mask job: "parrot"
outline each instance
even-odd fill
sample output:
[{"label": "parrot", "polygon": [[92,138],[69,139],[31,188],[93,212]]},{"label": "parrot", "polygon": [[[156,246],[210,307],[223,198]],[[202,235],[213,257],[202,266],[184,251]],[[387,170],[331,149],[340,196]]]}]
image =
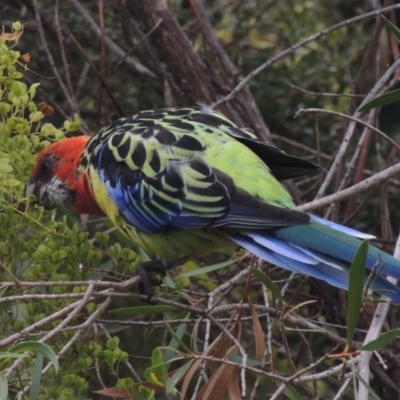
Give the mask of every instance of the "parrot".
[{"label": "parrot", "polygon": [[[237,126],[222,114],[205,105],[142,111],[133,116],[121,118],[102,128],[93,136],[79,136],[62,139],[47,146],[38,155],[26,188],[26,195],[35,195],[36,201],[46,209],[66,207],[83,214],[106,215],[126,237],[149,254],[164,262],[172,262],[183,256],[201,256],[241,247],[264,260],[287,270],[322,280],[336,287],[348,290],[350,266],[362,240],[374,238],[372,236],[308,213],[298,210],[282,181],[322,170],[316,163],[290,155],[272,144],[258,138],[246,129]],[[384,294],[396,303],[400,303],[400,288],[387,280],[388,275],[400,280],[400,261],[370,244],[366,264],[366,274],[374,272],[371,288]],[[140,273],[145,284],[145,292],[151,297],[153,281],[146,274],[157,264],[157,260],[145,266],[146,273]],[[365,282],[368,276],[360,276]]]}]

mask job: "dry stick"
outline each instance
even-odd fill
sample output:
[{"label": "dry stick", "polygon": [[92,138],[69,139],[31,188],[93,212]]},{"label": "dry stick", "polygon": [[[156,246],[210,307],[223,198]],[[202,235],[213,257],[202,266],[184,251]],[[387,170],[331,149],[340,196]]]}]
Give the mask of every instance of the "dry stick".
[{"label": "dry stick", "polygon": [[393,140],[383,132],[366,122],[355,117],[350,116],[343,113],[338,112],[324,109],[313,108],[309,108],[307,109],[302,109],[296,112],[295,117],[294,115],[295,118],[300,115],[306,113],[312,112],[313,113],[321,113],[335,115],[358,123],[361,124],[380,135],[388,141],[395,147],[399,150],[400,150],[400,146]]},{"label": "dry stick", "polygon": [[302,211],[308,212],[314,210],[328,206],[332,203],[338,201],[342,200],[346,198],[364,191],[371,187],[382,183],[389,179],[394,175],[400,172],[400,163],[398,163],[393,166],[386,169],[367,179],[355,185],[343,190],[333,194],[320,199],[318,199],[300,206],[298,208]]},{"label": "dry stick", "polygon": [[[58,40],[60,48],[61,56],[63,62],[65,73],[66,82],[71,100],[73,104],[73,111],[79,115],[80,115],[79,109],[74,92],[70,75],[69,71],[69,67],[65,51],[59,18],[59,0],[56,0],[55,9],[55,26]],[[85,121],[81,118],[81,128],[84,132],[88,134],[90,130]]]},{"label": "dry stick", "polygon": [[[343,178],[338,187],[336,191],[340,191],[344,189],[347,185],[353,173],[356,164],[359,158],[362,148],[367,136],[368,132],[365,128],[358,143],[352,158],[346,167],[346,171]],[[295,116],[296,116],[300,113],[309,112],[324,112],[330,114],[337,115],[350,120],[358,122],[371,130],[374,130],[380,134],[389,141],[394,144],[396,148],[400,148],[400,147],[382,132],[371,125],[371,123],[375,118],[375,110],[372,110],[368,118],[368,122],[363,121],[347,115],[337,112],[327,110],[313,109],[308,109],[304,110],[300,110]],[[324,216],[326,219],[330,214],[336,205],[336,208],[340,203],[332,203],[327,211]],[[359,180],[353,183],[358,183],[361,179],[361,176]],[[352,198],[355,199],[354,195]]]},{"label": "dry stick", "polygon": [[[397,39],[393,33],[389,33],[390,39],[390,45],[392,53],[393,58],[396,59],[399,57],[399,50],[398,43]],[[392,11],[389,15],[389,19],[392,23],[392,24],[396,26],[398,22],[397,20],[396,22],[396,14]],[[398,78],[400,77],[400,70],[399,70],[395,72],[395,77]]]},{"label": "dry stick", "polygon": [[[98,3],[99,12],[100,26],[101,51],[100,58],[100,74],[105,81],[105,65],[106,53],[105,34],[104,11],[104,0],[99,0]],[[103,102],[103,88],[100,84],[99,91],[99,95],[97,107],[97,112],[96,121],[99,126],[100,124],[101,110]]]},{"label": "dry stick", "polygon": [[[202,381],[207,382],[208,379],[206,369],[206,361],[204,360],[199,367],[200,371],[197,381],[190,400],[194,400],[198,393],[199,392]],[[206,325],[204,339],[204,344],[203,348],[206,349],[209,347],[211,327],[211,320],[207,318],[206,321]],[[208,294],[209,298],[206,312],[210,312],[214,306],[214,301],[215,297],[213,292]]]},{"label": "dry stick", "polygon": [[[70,37],[80,53],[81,53],[87,62],[87,66],[92,68],[95,73],[99,79],[103,87],[106,91],[111,100],[114,104],[122,116],[125,116],[122,110],[105,82],[97,71],[93,64],[79,43],[68,29],[64,27],[65,34],[66,34]],[[83,83],[83,77],[87,74],[87,69],[85,66],[77,85],[77,90],[75,98],[79,97],[80,89]],[[58,109],[60,108],[56,103],[52,105]],[[60,110],[59,111],[63,116],[64,114]],[[90,133],[90,128],[86,130]],[[84,121],[81,122],[84,123]]]},{"label": "dry stick", "polygon": [[0,266],[4,271],[4,272],[12,278],[16,286],[21,286],[21,283],[17,277],[8,269],[6,265],[4,265],[0,260]]},{"label": "dry stick", "polygon": [[[85,9],[79,2],[78,0],[69,0],[69,1],[79,13],[88,24],[94,33],[100,38],[101,36],[101,29]],[[125,60],[126,64],[128,65],[138,72],[149,76],[153,78],[157,77],[147,68],[132,58],[128,56]],[[105,40],[107,46],[114,54],[120,58],[125,56],[126,52],[122,49],[106,35]]]},{"label": "dry stick", "polygon": [[242,357],[242,362],[239,366],[237,363],[235,365],[241,369],[241,393],[243,398],[246,397],[246,381],[245,376],[247,360],[248,356],[246,352],[242,346],[239,342],[229,331],[225,326],[218,322],[219,321],[210,315],[207,315],[205,311],[203,314],[216,326],[218,327],[225,336],[225,337],[229,338],[239,351],[239,352]]},{"label": "dry stick", "polygon": [[[344,220],[342,224],[345,225],[347,225],[352,219],[368,202],[372,196],[376,191],[378,187],[373,187],[360,203],[356,209],[349,215],[348,216],[346,215]],[[355,196],[351,196],[350,199],[350,201],[353,197],[355,200]],[[379,240],[382,238],[376,239],[376,238],[373,240]]]},{"label": "dry stick", "polygon": [[[204,35],[212,50],[212,51],[222,67],[222,69],[232,77],[235,83],[243,78],[240,72],[231,60],[222,46],[216,35],[211,23],[208,13],[205,9],[203,0],[189,0],[194,13],[202,30]],[[267,141],[271,140],[269,130],[265,123],[248,86],[244,86],[241,98],[236,99],[242,104],[245,103],[243,108],[246,108],[247,113],[247,117],[257,132],[259,132],[263,139]]]},{"label": "dry stick", "polygon": [[[197,314],[199,314],[206,318],[208,317],[207,312],[214,314],[225,312],[232,312],[239,308],[248,309],[247,305],[233,304],[221,306],[217,306],[210,310],[205,310],[160,298],[158,299],[161,304],[174,306],[178,309],[182,309]],[[339,337],[332,334],[327,330],[319,325],[313,324],[310,325],[307,321],[300,318],[292,318],[291,320],[289,315],[287,319],[289,322],[307,329],[318,329],[319,332],[334,341],[340,344],[345,344],[345,339]],[[133,293],[119,293],[107,291],[106,290],[101,292],[93,292],[92,295],[91,301],[104,296],[110,297],[129,298],[141,298],[141,296]],[[275,309],[267,306],[255,305],[256,310],[263,315],[268,313],[274,317],[279,317],[280,313]],[[103,287],[108,285],[110,288],[123,290],[126,288],[121,284],[117,284],[114,282],[102,282],[101,281]],[[100,322],[104,323],[118,323],[123,325],[134,324],[140,325],[140,322],[130,322],[114,320]],[[149,322],[143,323],[149,326],[161,324],[164,324],[164,320],[159,322]],[[140,279],[136,277],[131,280],[128,287],[132,286],[132,281],[136,285]],[[222,323],[232,319],[221,318],[217,320]],[[93,283],[93,286],[101,282],[90,281],[86,282],[84,284]],[[359,347],[361,343],[353,342],[353,347]],[[30,282],[21,282],[22,287],[26,283],[32,283]],[[57,295],[61,298],[64,298],[64,295]],[[78,329],[79,327],[73,327],[70,329]],[[340,327],[338,326],[329,324],[329,326]],[[78,302],[77,302],[73,304],[74,308]],[[23,334],[29,335],[28,331]],[[65,282],[69,284],[74,282]],[[46,324],[50,321],[46,320]]]},{"label": "dry stick", "polygon": [[348,93],[334,93],[320,92],[316,92],[310,91],[295,85],[288,81],[284,79],[282,81],[292,88],[297,90],[303,93],[315,96],[332,97],[342,97],[361,98],[365,98],[365,95],[361,95]]},{"label": "dry stick", "polygon": [[[327,329],[323,328],[317,324],[289,313],[285,318],[289,323],[302,328],[315,331],[330,339],[338,344],[346,344],[346,339],[334,334]],[[215,314],[230,312],[241,310],[249,310],[251,305],[244,303],[237,303],[235,304],[229,304],[216,307],[209,313],[213,315]],[[206,310],[201,310],[198,308],[159,298],[159,304],[172,305],[178,308],[202,315],[205,319],[209,317]],[[268,312],[274,317],[280,318],[281,313],[274,308],[261,305],[254,305],[252,306],[258,311],[264,313]],[[355,348],[359,348],[362,344],[359,342],[353,341],[351,345]],[[388,352],[389,358],[394,356]]]},{"label": "dry stick", "polygon": [[63,43],[63,39],[59,17],[59,4],[60,0],[56,0],[55,5],[54,11],[55,13],[55,25],[57,33],[57,36],[60,47],[61,53],[61,57],[64,65],[66,81],[68,88],[72,98],[74,101],[74,108],[77,113],[78,111],[78,106],[76,102],[76,100],[73,95],[74,91],[73,90],[71,78],[70,76],[68,63]]},{"label": "dry stick", "polygon": [[[39,321],[10,336],[0,342],[0,348],[7,346],[16,342],[24,338],[24,335],[31,333],[53,321],[62,317],[66,314],[69,314],[67,318],[59,325],[60,329],[65,325],[65,321],[69,322],[71,315],[76,314],[77,310],[81,308],[80,306],[85,300],[85,296],[80,300],[71,304]],[[136,277],[120,284],[119,289],[122,290],[129,287],[129,285],[137,284],[141,278]],[[98,282],[90,281],[86,293],[89,292],[90,287],[90,302],[96,298],[91,294],[94,288]],[[109,288],[114,286],[109,283]],[[106,289],[105,292],[106,292],[113,289]],[[110,293],[111,298],[112,293]]]},{"label": "dry stick", "polygon": [[[94,367],[96,376],[102,388],[102,389],[106,389],[107,387],[102,378],[100,370],[100,362],[99,358],[96,357],[94,361]],[[98,336],[97,333],[97,327],[95,323],[94,326],[94,331],[96,336]],[[140,381],[141,379],[137,380]],[[115,398],[112,399],[115,400]]]},{"label": "dry stick", "polygon": [[214,108],[230,100],[243,88],[247,85],[247,83],[264,70],[283,58],[309,43],[318,39],[336,30],[340,29],[353,23],[377,16],[394,9],[400,8],[400,3],[389,7],[383,8],[379,10],[367,13],[341,22],[323,30],[297,43],[266,62],[253,71],[248,75],[226,96],[212,104],[211,107]]},{"label": "dry stick", "polygon": [[[133,326],[145,326],[153,328],[165,328],[165,324],[173,325],[174,324],[181,324],[186,323],[189,325],[198,323],[205,324],[207,320],[203,318],[199,321],[198,317],[194,318],[184,319],[174,319],[170,320],[166,319],[160,320],[140,321],[127,320],[106,320],[100,319],[95,322],[105,325],[110,325]],[[216,318],[217,321],[221,323],[226,323],[232,320],[231,318]],[[269,313],[261,313],[257,315],[260,319],[265,317],[266,319],[269,315]],[[240,321],[252,321],[252,315],[247,317],[242,317]],[[80,325],[72,327],[74,330],[79,329]],[[194,351],[197,352],[197,350]]]},{"label": "dry stick", "polygon": [[[202,315],[203,317],[208,318],[207,312],[214,314],[225,312],[231,312],[241,308],[242,309],[248,309],[248,305],[238,304],[233,304],[215,307],[211,310],[205,310],[160,298],[159,301],[162,304],[174,306],[181,309]],[[286,319],[291,323],[306,329],[318,330],[322,334],[337,343],[341,344],[345,344],[345,339],[335,335],[319,325],[307,321],[297,317],[288,316]],[[97,293],[93,291],[91,301],[93,301],[100,296],[127,298],[140,298],[140,295],[138,295],[127,293],[118,293],[106,291]],[[259,305],[255,305],[256,310],[260,313],[264,314],[268,313],[274,317],[279,317],[280,313],[276,309],[269,307]],[[133,324],[139,325],[141,322],[134,322],[130,323],[116,320],[110,321],[100,321],[103,323]],[[156,326],[160,324],[164,324],[164,320],[159,322],[150,322],[142,323],[150,326]],[[100,282],[106,285],[108,285],[115,290],[115,282]],[[352,346],[359,347],[361,343],[353,341]],[[217,320],[221,323],[231,320],[222,318]],[[70,307],[74,307],[80,302],[76,302]],[[122,290],[125,288],[120,285],[118,289]],[[137,284],[139,278],[134,278]],[[71,329],[78,329],[79,327],[71,327]],[[29,334],[29,332],[24,332],[25,336]],[[92,281],[93,286],[97,283]],[[22,287],[25,282],[21,282]],[[47,319],[45,323],[50,322]]]},{"label": "dry stick", "polygon": [[[381,206],[381,210],[385,210],[385,214],[381,216],[381,225],[382,237],[386,237],[388,232],[391,231],[390,227],[390,223],[388,214],[387,203],[388,190],[387,189],[387,184],[382,185],[382,186],[380,202]],[[386,167],[393,164],[394,157],[396,156],[397,152],[396,148],[392,148],[386,160],[385,165]],[[400,137],[398,137],[396,142],[400,142]]]},{"label": "dry stick", "polygon": [[[137,39],[137,43],[130,48],[127,52],[128,55],[139,47],[142,46],[146,54],[144,57],[146,57],[147,61],[156,72],[158,74],[164,78],[164,81],[168,82],[173,91],[180,96],[183,96],[183,93],[180,88],[173,79],[159,60],[155,50],[151,47],[147,41],[148,38],[156,31],[163,21],[162,17],[153,23],[155,24],[144,34],[134,19],[132,18],[129,19],[130,27]],[[118,63],[110,73],[111,76],[115,70],[120,66],[121,62],[120,60]],[[133,41],[125,39],[129,45]],[[130,13],[127,7],[126,9],[126,13]],[[123,1],[122,5],[126,4]],[[121,18],[125,18],[122,15]],[[121,19],[122,25],[123,23]]]},{"label": "dry stick", "polygon": [[[300,376],[313,369],[326,359],[326,356],[322,357],[314,363],[306,367],[300,371],[290,377],[287,377],[280,375],[267,372],[265,369],[261,369],[245,365],[243,368],[247,371],[255,372],[256,374],[265,376],[284,383],[289,384],[293,383],[296,384],[329,377],[337,374],[341,372],[343,368],[343,363],[337,366],[329,369],[320,373],[309,375],[302,377]],[[231,365],[237,367],[237,363],[226,359],[221,359],[210,356],[195,355],[195,356],[190,355],[188,358],[199,359],[216,363]],[[357,357],[347,363],[351,364],[358,361]]]},{"label": "dry stick", "polygon": [[122,117],[125,116],[124,112],[108,86],[90,58],[86,53],[78,41],[74,36],[69,30],[66,30],[66,32],[77,48],[78,50],[82,55],[90,66],[93,71],[96,75],[100,82],[102,86],[105,90],[116,108]]},{"label": "dry stick", "polygon": [[[93,313],[85,322],[82,326],[62,349],[57,355],[57,359],[60,359],[75,342],[89,329],[92,323],[96,320],[97,316],[103,312],[111,302],[111,298],[107,298]],[[24,389],[18,393],[18,399],[27,393],[33,383],[31,381]],[[41,374],[44,375],[53,365],[50,361],[43,370]]]},{"label": "dry stick", "polygon": [[352,382],[353,378],[354,377],[350,376],[346,378],[338,392],[336,394],[333,400],[339,400],[344,394],[349,384]]},{"label": "dry stick", "polygon": [[[347,185],[350,180],[356,165],[357,161],[358,161],[363,147],[369,131],[365,127],[363,132],[358,142],[355,150],[351,160],[346,166],[346,171],[342,180],[339,185],[337,191],[343,190]],[[376,110],[372,110],[369,115],[367,123],[369,126],[375,120]],[[353,183],[355,184],[357,183],[362,179],[361,178],[356,182]]]},{"label": "dry stick", "polygon": [[[262,360],[259,368],[264,368],[267,361],[267,356],[272,357],[272,333],[273,327],[271,315],[268,313],[266,313],[267,328],[266,339],[266,344]],[[254,384],[252,393],[251,394],[249,400],[255,400],[258,396],[258,388],[260,381],[260,377],[261,376],[257,375],[256,380]],[[266,286],[262,283],[262,289],[265,307],[269,307],[268,290]],[[260,259],[258,259],[257,268],[261,270],[260,265]],[[261,319],[262,314],[257,314],[259,319]],[[241,320],[242,322],[246,319],[242,317]],[[273,370],[273,363],[270,368]]]},{"label": "dry stick", "polygon": [[71,304],[66,307],[35,323],[24,329],[19,332],[12,335],[0,342],[0,348],[10,345],[24,338],[24,335],[33,332],[38,329],[55,320],[58,319],[71,312],[80,304],[81,300]]},{"label": "dry stick", "polygon": [[278,399],[279,395],[286,389],[287,385],[285,382],[283,382],[269,399],[270,400],[274,400]]},{"label": "dry stick", "polygon": [[[359,183],[362,179],[364,174],[364,170],[367,159],[372,137],[372,132],[368,129],[364,129],[361,137],[357,145],[356,150],[352,158],[359,161],[354,161],[354,166],[350,163],[352,170],[355,169],[355,165],[357,162],[357,167],[354,173],[353,180],[353,184]],[[349,220],[349,216],[354,214],[356,206],[356,195],[349,198],[344,220]],[[341,184],[345,184],[347,186],[346,176],[349,171],[347,170],[345,175]],[[377,110],[373,110],[372,115],[375,120],[375,111]],[[350,175],[347,179],[350,180]],[[368,194],[366,197],[369,198]],[[370,193],[374,190],[372,189]]]},{"label": "dry stick", "polygon": [[[375,21],[373,31],[370,37],[368,46],[366,50],[360,67],[357,72],[356,76],[352,83],[352,92],[359,92],[361,85],[365,80],[364,77],[374,58],[374,54],[378,54],[377,48],[378,49],[379,40],[384,25],[383,18],[376,18]],[[348,113],[353,114],[357,107],[356,101],[352,99],[348,107]],[[384,1],[383,7],[390,6],[394,3],[387,4],[389,3],[385,0]]]},{"label": "dry stick", "polygon": [[[317,157],[319,156],[318,151],[319,150],[314,149],[290,139],[274,134],[270,136],[276,141],[281,141],[295,147],[303,150]],[[322,152],[320,154],[321,159],[329,161],[332,157]],[[374,175],[376,172],[368,169],[364,169],[364,173],[368,176]],[[400,181],[398,180],[393,179],[392,183],[397,186],[400,186]],[[351,163],[346,163],[346,167],[351,167]],[[314,180],[316,178],[305,178]],[[304,179],[300,181],[298,182],[303,182],[306,180]]]},{"label": "dry stick", "polygon": [[[92,284],[96,287],[111,288],[123,290],[131,287],[137,285],[140,281],[140,277],[137,276],[122,282],[112,282],[92,280],[80,281],[49,282],[39,281],[33,282],[21,281],[21,284],[26,287],[46,287],[69,286],[88,286]],[[0,282],[0,289],[7,287],[11,287],[18,286],[13,282]]]},{"label": "dry stick", "polygon": [[[302,377],[297,378],[293,380],[293,383],[296,384],[300,383],[313,381],[321,379],[324,379],[341,373],[343,370],[344,365],[342,363],[325,371]],[[348,361],[347,364],[355,364],[359,361],[360,357],[359,355],[351,360]]]},{"label": "dry stick", "polygon": [[[42,337],[39,341],[43,343],[57,334],[63,327],[67,325],[69,321],[75,317],[78,312],[90,301],[90,297],[94,287],[93,285],[89,285],[86,291],[85,295],[79,302],[75,303],[76,305],[74,308],[62,322],[54,329]],[[22,358],[15,361],[11,367],[9,368],[5,374],[6,377],[10,377],[11,373],[24,361]],[[26,330],[37,324],[32,324],[29,328],[23,329]],[[48,318],[46,318],[38,322],[40,323]],[[70,307],[65,307],[68,308]]]},{"label": "dry stick", "polygon": [[48,59],[53,72],[56,77],[59,84],[70,106],[71,110],[77,110],[77,106],[72,97],[70,93],[65,85],[55,64],[55,62],[48,46],[43,27],[38,5],[36,0],[32,0],[34,8],[35,16],[37,21],[39,34],[41,38],[42,43]]},{"label": "dry stick", "polygon": [[[378,337],[382,330],[390,305],[390,299],[385,296],[381,296],[383,301],[379,303],[375,311],[371,324],[364,341],[364,345],[372,341]],[[360,361],[358,365],[358,371],[361,378],[368,384],[369,380],[370,368],[369,364],[373,353],[372,351],[362,351]],[[368,385],[365,385],[360,379],[358,390],[358,394],[357,398],[360,400],[368,399],[369,396]],[[395,258],[400,259],[400,236],[399,236],[395,247],[394,256]],[[389,276],[387,280],[395,285],[397,284],[397,280]]]},{"label": "dry stick", "polygon": [[[340,147],[333,162],[332,166],[330,169],[315,198],[318,199],[323,196],[339,166],[347,150],[350,141],[353,135],[356,126],[356,122],[352,121],[349,125]],[[400,59],[396,60],[375,85],[374,87],[369,93],[364,100],[361,105],[365,104],[377,95],[381,91],[383,86],[390,78],[393,74],[396,69],[400,66]],[[363,113],[357,112],[354,114],[354,118],[360,117]]]},{"label": "dry stick", "polygon": [[[210,311],[205,310],[161,298],[158,298],[160,304],[175,306],[178,309],[189,311],[195,314],[203,316],[205,319],[210,316],[206,313],[214,314],[232,312],[241,309],[248,310],[250,305],[244,303],[224,305],[216,307]],[[298,327],[318,332],[338,344],[346,344],[346,339],[336,335],[317,324],[293,315],[287,315],[286,321]],[[68,306],[67,310],[59,311],[57,315],[51,315],[44,320],[40,321],[32,328],[28,332],[26,327],[21,336],[28,335],[36,329],[60,317],[65,313],[76,307],[79,302],[76,302]],[[94,287],[96,284],[100,283],[104,286],[108,284],[110,288],[123,290],[128,288],[134,284],[138,283],[139,279],[137,277],[118,285],[114,282],[96,282],[97,281],[84,282],[85,284],[92,283]],[[281,313],[274,308],[254,304],[254,308],[260,313],[267,313],[274,317],[279,318]],[[117,293],[105,290],[104,292],[96,293],[109,297],[132,297],[139,298],[142,296],[125,293]],[[360,342],[352,341],[352,347],[357,348],[361,346]],[[393,356],[390,352],[383,350],[386,357],[393,358]],[[218,319],[214,317],[214,320],[220,323],[226,322],[226,319]],[[95,293],[92,293],[91,301],[96,300]],[[79,329],[79,327],[71,327],[71,329]],[[153,324],[149,321],[148,326]],[[26,282],[21,282],[22,285]],[[159,323],[164,324],[164,321]],[[40,323],[41,325],[36,325]]]},{"label": "dry stick", "polygon": [[[380,10],[364,14],[342,22],[319,32],[296,44],[260,66],[239,83],[232,92],[225,97],[212,104],[211,107],[215,107],[231,99],[253,78],[262,71],[287,55],[290,54],[299,48],[333,31],[341,28],[355,22],[382,14],[383,13],[400,7],[400,5],[394,5]],[[353,135],[356,124],[355,122],[351,122],[345,136],[333,162],[332,166],[329,171],[316,196],[316,199],[321,198],[324,194],[337,170],[346,152],[349,142]],[[367,96],[364,100],[362,104],[364,104],[375,96],[397,68],[400,64],[400,59],[398,59],[386,72]],[[362,113],[356,113],[355,118],[359,117]]]},{"label": "dry stick", "polygon": [[134,52],[137,48],[141,46],[142,43],[148,39],[155,30],[159,27],[163,20],[160,18],[157,22],[146,34],[142,36],[138,42],[134,44],[118,62],[112,71],[113,72],[125,61],[126,57],[127,57]]},{"label": "dry stick", "polygon": [[[266,344],[265,351],[261,367],[264,367],[265,361],[267,358],[267,356],[269,356],[271,360],[272,368],[273,370],[272,357],[272,346],[273,324],[273,319],[270,314],[267,314],[266,319],[267,328],[266,337]],[[268,289],[267,288],[263,283],[262,286],[262,291],[263,295],[264,303],[266,307],[269,307]],[[257,266],[258,269],[261,270],[261,265],[260,267],[261,259],[258,259]],[[256,394],[257,393],[254,393],[254,398]],[[277,299],[276,302],[278,301]]]},{"label": "dry stick", "polygon": [[[88,281],[62,282],[65,286],[78,285],[89,285],[105,287],[116,290],[125,290],[135,285],[140,281],[140,277],[136,277],[122,283],[98,281]],[[332,340],[340,344],[345,344],[345,339],[335,335],[316,324],[307,321],[290,315],[286,317],[289,322],[307,329],[315,329]],[[174,307],[202,315],[206,318],[205,310],[161,298],[158,298],[160,304],[170,305]],[[228,305],[223,305],[215,307],[208,311],[212,314],[217,314],[223,312],[231,312],[240,309],[249,309],[248,305],[244,304],[232,304]],[[100,296],[128,298],[128,297],[141,298],[139,295],[128,293],[119,293],[104,291],[102,292],[92,292],[91,302],[95,298]],[[269,313],[275,317],[279,317],[280,313],[274,308],[258,305],[253,306],[261,313]],[[48,284],[57,282],[20,282],[22,286],[40,286],[40,283],[43,283],[43,286],[56,286]],[[14,282],[4,282],[10,286],[16,286]],[[248,271],[246,270],[239,273],[242,275],[247,275]],[[356,347],[361,344],[355,341],[352,346]],[[76,302],[68,307],[75,307],[80,302]],[[226,322],[222,318],[219,322]],[[45,323],[51,322],[50,320],[46,320]],[[235,277],[230,282],[234,281]],[[51,318],[52,316],[47,317]]]},{"label": "dry stick", "polygon": [[[208,348],[209,344],[211,328],[211,322],[217,323],[217,320],[210,315],[214,307],[215,295],[223,291],[227,287],[232,287],[233,283],[241,280],[243,277],[248,275],[248,269],[247,267],[231,279],[223,284],[219,286],[213,291],[208,294],[209,299],[207,307],[203,314],[207,319],[206,323],[206,327],[204,343],[204,348]],[[247,355],[240,345],[238,341],[230,334],[228,330],[224,328],[222,324],[216,323],[220,328],[237,346],[242,356],[243,360],[243,365],[245,365],[247,359]],[[192,399],[194,399],[196,394],[199,390],[202,379],[206,376],[205,368],[207,364],[202,363],[200,368],[201,372],[192,395]],[[242,386],[242,394],[246,392],[245,381],[245,371],[244,369],[241,370]]]}]

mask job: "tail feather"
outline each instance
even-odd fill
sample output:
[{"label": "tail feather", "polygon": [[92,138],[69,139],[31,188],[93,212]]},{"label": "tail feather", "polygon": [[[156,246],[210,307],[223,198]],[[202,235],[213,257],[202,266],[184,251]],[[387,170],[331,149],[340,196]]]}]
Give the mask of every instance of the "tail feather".
[{"label": "tail feather", "polygon": [[[275,235],[289,243],[308,249],[316,251],[322,254],[331,256],[334,260],[340,260],[350,264],[352,261],[356,252],[360,245],[360,240],[339,230],[312,220],[310,224],[295,226],[288,228],[278,229],[274,231]],[[388,275],[400,280],[400,261],[379,249],[371,245],[368,253],[366,267],[370,271],[377,263],[383,266],[380,272],[384,275]]]},{"label": "tail feather", "polygon": [[[337,224],[312,216],[311,224],[273,230],[267,230],[236,233],[228,235],[233,241],[254,254],[269,262],[293,272],[308,275],[315,278],[323,280],[332,285],[347,290],[348,288],[349,270],[352,261],[361,242],[358,238],[371,238],[371,236]],[[377,263],[384,266],[379,271],[379,276],[373,277],[372,290],[380,291],[396,303],[400,303],[400,288],[387,281],[385,274],[400,279],[400,261],[375,247],[370,245],[366,268],[370,271]]]},{"label": "tail feather", "polygon": [[[311,276],[315,278],[323,280],[334,286],[344,289],[348,289],[348,275],[344,270],[334,271],[322,263],[310,264],[303,263],[289,257],[288,257],[281,253],[277,253],[261,245],[248,236],[246,236],[239,234],[232,234],[228,236],[242,247],[266,261],[286,269],[292,272]],[[262,235],[264,237],[264,231]]]},{"label": "tail feather", "polygon": [[314,221],[318,222],[323,225],[327,226],[334,229],[335,230],[355,237],[361,239],[373,239],[376,237],[375,236],[365,233],[356,230],[336,223],[332,221],[330,221],[314,215],[310,215],[312,221]]}]

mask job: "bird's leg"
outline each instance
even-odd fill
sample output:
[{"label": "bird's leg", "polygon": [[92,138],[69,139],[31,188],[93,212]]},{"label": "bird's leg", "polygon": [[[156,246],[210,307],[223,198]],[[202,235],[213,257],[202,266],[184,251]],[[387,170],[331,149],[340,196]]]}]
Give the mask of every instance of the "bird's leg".
[{"label": "bird's leg", "polygon": [[160,274],[163,278],[166,274],[166,270],[172,267],[172,264],[166,262],[162,260],[155,260],[142,263],[143,264],[138,265],[137,270],[141,278],[142,282],[139,283],[139,290],[140,294],[147,296],[147,301],[149,303],[154,293],[153,286],[160,286],[163,280],[153,277],[152,274],[155,273]]}]

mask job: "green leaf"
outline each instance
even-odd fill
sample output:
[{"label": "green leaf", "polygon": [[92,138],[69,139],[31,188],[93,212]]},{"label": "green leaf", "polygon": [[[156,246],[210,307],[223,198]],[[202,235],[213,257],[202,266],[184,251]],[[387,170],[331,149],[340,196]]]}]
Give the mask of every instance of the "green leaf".
[{"label": "green leaf", "polygon": [[367,258],[369,244],[367,240],[364,240],[359,247],[355,255],[350,268],[349,277],[348,302],[347,317],[347,337],[346,348],[350,346],[354,333],[359,317],[362,304],[363,291],[364,285],[366,260]]},{"label": "green leaf", "polygon": [[9,352],[4,352],[0,353],[0,359],[11,358],[18,358],[29,357],[29,355],[27,354],[21,354]]},{"label": "green leaf", "polygon": [[354,382],[353,386],[354,390],[354,398],[357,399],[357,383],[355,379],[357,378],[367,389],[369,393],[373,400],[381,400],[380,398],[375,392],[369,385],[359,374],[354,364],[355,363],[349,363],[345,360],[344,362],[351,368],[353,375],[353,382]]},{"label": "green leaf", "polygon": [[26,351],[29,351],[37,354],[41,354],[52,362],[56,372],[58,372],[59,366],[58,360],[53,350],[47,345],[43,343],[34,341],[25,341],[27,342],[22,342],[16,345],[9,349],[9,352],[22,353]]},{"label": "green leaf", "polygon": [[172,393],[172,394],[176,392],[176,385],[180,380],[186,373],[192,364],[194,360],[190,360],[190,361],[181,366],[171,377],[167,382],[166,385],[166,392],[168,393]]},{"label": "green leaf", "polygon": [[44,358],[42,354],[38,354],[36,357],[35,363],[32,376],[32,383],[30,396],[30,400],[36,400],[39,393],[40,387],[41,378]]},{"label": "green leaf", "polygon": [[177,307],[165,305],[155,305],[153,306],[144,306],[132,307],[122,308],[114,310],[108,311],[111,313],[116,314],[119,316],[124,316],[145,315],[150,315],[159,313],[163,313],[171,311],[175,311],[179,310]]},{"label": "green leaf", "polygon": [[395,339],[400,332],[400,329],[395,329],[382,333],[379,337],[374,340],[373,340],[362,347],[361,350],[368,351],[375,351],[380,350],[383,348],[393,340]]},{"label": "green leaf", "polygon": [[9,187],[13,187],[17,186],[21,184],[21,182],[16,179],[12,178],[8,179],[6,179],[2,181],[2,185]]},{"label": "green leaf", "polygon": [[190,271],[180,274],[181,276],[188,277],[196,276],[201,274],[205,274],[211,272],[224,268],[236,262],[237,260],[238,259],[233,259],[225,262],[220,263],[209,266],[196,269],[197,270]]},{"label": "green leaf", "polygon": [[251,271],[255,277],[271,291],[275,297],[276,297],[280,300],[283,305],[284,303],[283,296],[282,296],[280,291],[273,281],[264,273],[258,269],[253,267],[252,266]]},{"label": "green leaf", "polygon": [[[143,397],[135,387],[133,387],[131,391],[131,398],[137,400],[145,400],[149,398],[150,397]],[[142,386],[139,387],[149,391],[150,393],[154,393],[154,389],[152,392],[151,389],[146,388]]]},{"label": "green leaf", "polygon": [[[186,352],[191,353],[190,349],[186,346],[182,339],[187,327],[187,323],[181,323],[175,333],[169,324],[165,323],[166,327],[170,334],[171,334],[172,338],[168,346],[168,347],[172,348],[166,351],[163,358],[164,363],[168,363],[174,356],[179,346],[183,348]],[[190,313],[188,313],[185,317],[185,319],[189,319]],[[170,364],[166,366],[167,373],[169,368]]]},{"label": "green leaf", "polygon": [[[243,357],[240,355],[230,352],[227,355],[229,359],[239,365],[242,365],[243,363]],[[257,367],[263,364],[263,361],[259,361],[248,358],[246,360],[246,366],[251,367]]]},{"label": "green leaf", "polygon": [[382,17],[384,22],[388,29],[392,32],[396,39],[399,44],[400,44],[400,31],[397,26],[393,24],[390,20],[383,16]]},{"label": "green leaf", "polygon": [[203,321],[203,317],[199,317],[196,321],[192,330],[191,337],[191,347],[192,349],[195,348],[195,342],[198,336],[198,331],[200,324]]},{"label": "green leaf", "polygon": [[157,386],[164,387],[168,378],[168,375],[164,364],[163,363],[163,351],[159,348],[155,348],[152,353],[151,361],[153,366],[145,370],[144,374],[146,379],[151,383]]},{"label": "green leaf", "polygon": [[370,110],[377,107],[381,107],[388,104],[394,103],[400,100],[400,89],[396,89],[396,90],[386,93],[380,96],[376,97],[363,105],[357,110],[360,112],[368,111]]},{"label": "green leaf", "polygon": [[2,373],[0,371],[0,400],[7,400],[8,396],[8,385],[6,376]]}]

